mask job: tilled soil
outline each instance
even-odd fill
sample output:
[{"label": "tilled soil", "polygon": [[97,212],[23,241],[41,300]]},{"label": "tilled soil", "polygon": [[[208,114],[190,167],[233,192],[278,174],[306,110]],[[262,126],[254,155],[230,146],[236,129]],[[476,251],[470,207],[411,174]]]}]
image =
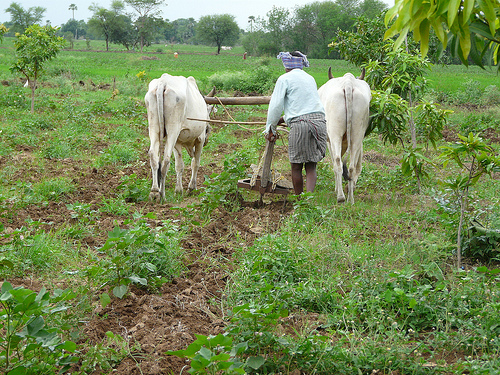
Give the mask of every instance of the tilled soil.
[{"label": "tilled soil", "polygon": [[[103,309],[99,302],[99,293],[95,295],[94,310],[89,317],[82,317],[81,340],[83,351],[107,342],[106,332],[110,331],[123,337],[131,353],[115,367],[115,372],[121,374],[180,374],[189,363],[175,356],[167,356],[165,351],[185,349],[195,338],[195,334],[209,335],[221,333],[227,323],[221,310],[221,301],[230,269],[229,261],[235,247],[251,246],[257,235],[275,230],[282,218],[290,212],[292,204],[283,205],[284,199],[265,199],[262,206],[258,205],[259,195],[255,193],[255,202],[243,202],[241,209],[235,212],[228,212],[222,206],[213,212],[211,222],[202,228],[194,229],[181,241],[186,253],[186,272],[164,285],[155,293],[135,288],[123,299],[113,298],[111,303]],[[16,172],[11,176],[12,180],[34,183],[50,176],[68,176],[79,189],[61,199],[43,204],[35,204],[19,207],[12,201],[10,210],[0,215],[0,221],[8,234],[26,225],[28,220],[36,220],[47,231],[75,223],[67,204],[78,202],[88,204],[96,211],[103,199],[115,196],[122,176],[136,174],[138,178],[149,178],[149,168],[131,167],[121,170],[113,166],[98,168],[91,167],[78,160],[67,159],[47,163],[45,170],[38,170],[30,162],[33,158],[30,148],[20,148],[12,161],[0,156],[0,166],[8,164],[15,166]],[[114,215],[99,211],[93,232],[81,240],[82,247],[96,249],[103,245],[109,232],[117,225],[122,226],[127,217]],[[197,199],[196,196],[186,196],[180,204],[155,204],[151,202],[134,203],[131,212],[156,213],[158,220],[179,219],[178,212],[171,207],[184,205]],[[212,164],[201,168],[198,177],[198,186],[203,186],[203,176],[214,172],[220,165]],[[13,284],[24,285],[33,289],[41,288],[37,281],[27,279],[11,280]],[[169,174],[167,183],[173,186],[175,177]],[[187,167],[183,186],[187,186],[189,171]],[[105,373],[97,366],[94,374]],[[0,239],[3,243],[8,239]]]}]

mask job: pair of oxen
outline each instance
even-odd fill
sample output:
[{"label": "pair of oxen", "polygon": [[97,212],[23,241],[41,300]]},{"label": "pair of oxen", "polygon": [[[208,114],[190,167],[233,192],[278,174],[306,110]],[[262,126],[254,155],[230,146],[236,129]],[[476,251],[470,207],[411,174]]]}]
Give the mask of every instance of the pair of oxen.
[{"label": "pair of oxen", "polygon": [[[176,183],[175,191],[181,193],[183,189],[182,184],[182,175],[184,167],[182,148],[186,149],[191,158],[191,178],[188,186],[189,190],[196,190],[196,181],[202,150],[207,141],[210,130],[209,124],[211,107],[207,105],[193,77],[172,76],[164,73],[160,78],[151,81],[145,99],[148,116],[150,144],[149,154],[153,180],[150,196],[150,200],[161,201],[165,196],[165,184],[166,174],[169,168],[172,151],[175,156]],[[335,189],[338,202],[345,202],[345,197],[342,185],[343,164],[342,157],[349,150],[348,183],[348,201],[354,203],[353,191],[362,168],[363,140],[369,121],[369,109],[371,97],[370,87],[364,80],[364,70],[360,78],[356,78],[350,73],[346,73],[343,77],[333,78],[330,69],[328,73],[330,79],[317,90],[325,109],[327,125],[328,145],[335,175]],[[163,159],[161,160],[161,144],[164,139]]]}]

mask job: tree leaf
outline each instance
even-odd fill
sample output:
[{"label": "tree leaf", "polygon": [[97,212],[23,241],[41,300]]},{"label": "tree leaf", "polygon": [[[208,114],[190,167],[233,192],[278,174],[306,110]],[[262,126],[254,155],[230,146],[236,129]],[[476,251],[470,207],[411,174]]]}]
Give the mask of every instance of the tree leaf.
[{"label": "tree leaf", "polygon": [[449,26],[453,25],[458,14],[458,11],[461,4],[461,0],[451,0],[449,1],[447,17],[448,23]]}]

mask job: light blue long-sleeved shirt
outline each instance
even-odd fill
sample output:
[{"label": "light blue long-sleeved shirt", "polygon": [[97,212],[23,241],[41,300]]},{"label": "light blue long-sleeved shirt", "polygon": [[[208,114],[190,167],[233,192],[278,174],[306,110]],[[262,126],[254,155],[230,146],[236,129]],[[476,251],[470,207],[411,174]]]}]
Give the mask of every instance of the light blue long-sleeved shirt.
[{"label": "light blue long-sleeved shirt", "polygon": [[317,86],[313,77],[301,69],[294,69],[279,77],[274,88],[268,109],[266,128],[264,132],[266,135],[271,130],[276,135],[276,126],[283,112],[285,123],[298,116],[313,113],[325,113],[324,108],[320,100],[317,90]]}]

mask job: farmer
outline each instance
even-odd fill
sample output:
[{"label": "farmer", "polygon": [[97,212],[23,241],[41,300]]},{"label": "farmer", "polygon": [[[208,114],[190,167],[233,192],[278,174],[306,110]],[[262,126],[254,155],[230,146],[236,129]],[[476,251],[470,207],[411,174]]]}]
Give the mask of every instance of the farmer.
[{"label": "farmer", "polygon": [[264,133],[267,140],[273,143],[276,139],[276,126],[284,121],[290,129],[288,137],[289,141],[288,152],[291,165],[292,182],[295,194],[300,195],[303,191],[303,181],[302,170],[305,166],[306,182],[306,192],[313,192],[315,188],[317,179],[316,164],[325,157],[327,142],[327,135],[324,109],[317,92],[317,86],[314,78],[302,69],[310,64],[305,55],[298,51],[290,53],[282,52],[276,57],[282,60],[286,73],[280,76],[277,81],[269,105],[266,126]]}]

